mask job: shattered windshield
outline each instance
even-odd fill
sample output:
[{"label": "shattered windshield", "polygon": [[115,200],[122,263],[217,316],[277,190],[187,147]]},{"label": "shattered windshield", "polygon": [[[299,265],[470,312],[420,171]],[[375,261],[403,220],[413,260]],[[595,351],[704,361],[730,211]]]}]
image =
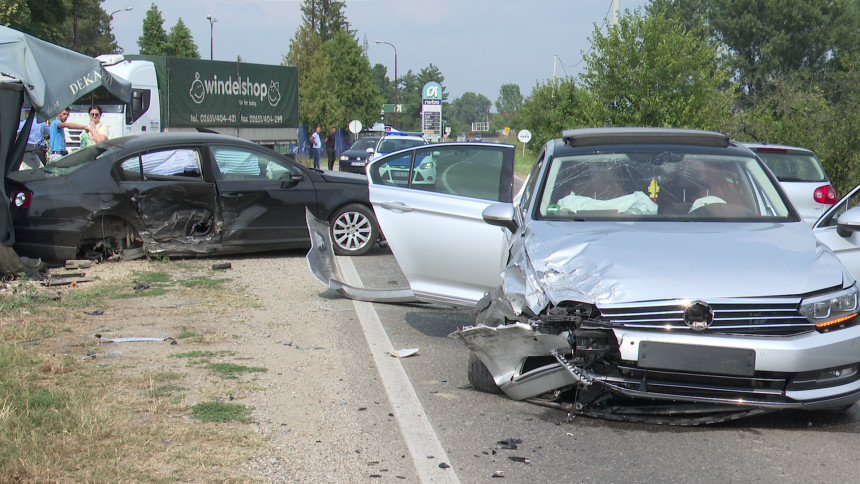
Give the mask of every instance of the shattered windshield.
[{"label": "shattered windshield", "polygon": [[9,177],[19,181],[23,181],[63,176],[73,172],[87,165],[95,160],[111,149],[116,147],[107,143],[90,146],[74,153],[47,164],[41,168],[21,170],[16,173],[10,173]]},{"label": "shattered windshield", "polygon": [[632,151],[611,153],[601,152],[559,157],[553,159],[546,175],[537,218],[555,220],[656,220],[761,221],[766,218],[776,221],[791,221],[790,211],[771,180],[756,159],[750,157],[668,151]]}]

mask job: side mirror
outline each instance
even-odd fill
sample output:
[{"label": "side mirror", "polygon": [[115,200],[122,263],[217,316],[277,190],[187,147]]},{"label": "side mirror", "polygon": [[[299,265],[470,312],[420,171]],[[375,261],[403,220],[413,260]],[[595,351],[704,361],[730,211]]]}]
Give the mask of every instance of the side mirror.
[{"label": "side mirror", "polygon": [[846,238],[851,236],[855,232],[860,230],[860,207],[856,207],[848,210],[838,217],[837,233],[841,236]]},{"label": "side mirror", "polygon": [[514,208],[512,204],[504,203],[499,203],[488,206],[482,213],[482,217],[485,222],[490,225],[498,226],[509,229],[513,234],[519,228],[515,218]]},{"label": "side mirror", "polygon": [[374,149],[372,148],[367,148],[366,152],[371,155],[374,153]]},{"label": "side mirror", "polygon": [[297,182],[303,179],[303,172],[299,168],[295,166],[291,168],[290,178],[291,182]]}]

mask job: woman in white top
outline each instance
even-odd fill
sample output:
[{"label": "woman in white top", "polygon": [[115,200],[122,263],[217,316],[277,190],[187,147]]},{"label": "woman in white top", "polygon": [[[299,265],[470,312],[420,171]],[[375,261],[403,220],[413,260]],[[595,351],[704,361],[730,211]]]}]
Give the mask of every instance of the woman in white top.
[{"label": "woman in white top", "polygon": [[92,144],[97,144],[105,141],[109,139],[108,133],[109,133],[107,126],[101,122],[101,118],[103,110],[99,105],[93,105],[89,111],[90,121],[88,133],[91,139]]}]

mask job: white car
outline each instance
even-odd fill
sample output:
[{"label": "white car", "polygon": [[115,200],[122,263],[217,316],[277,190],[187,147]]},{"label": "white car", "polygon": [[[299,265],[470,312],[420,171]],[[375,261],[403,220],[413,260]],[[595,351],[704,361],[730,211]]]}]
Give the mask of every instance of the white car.
[{"label": "white car", "polygon": [[405,135],[398,133],[387,133],[384,137],[380,139],[375,148],[368,148],[367,153],[369,154],[368,163],[384,155],[397,151],[417,146],[429,144],[422,136]]},{"label": "white car", "polygon": [[813,151],[805,148],[777,145],[744,143],[745,146],[757,154],[774,173],[792,203],[798,211],[805,222],[811,226],[838,200],[836,192],[832,186],[820,162]]},{"label": "white car", "polygon": [[[352,288],[336,281],[327,227],[307,217],[315,246],[308,255],[311,270],[320,281],[350,298],[390,302],[420,301],[474,307],[475,324],[451,333],[472,352],[466,373],[475,390],[505,394],[515,400],[536,399],[582,415],[643,422],[688,424],[711,423],[782,409],[849,410],[860,397],[860,313],[857,276],[860,270],[860,186],[826,212],[810,232],[770,169],[747,149],[719,132],[650,128],[604,128],[563,131],[562,138],[547,142],[517,197],[512,194],[514,146],[473,144],[464,154],[465,142],[415,149],[381,158],[368,167],[370,198],[382,231],[410,286],[398,289]],[[440,150],[438,182],[431,187],[392,183],[380,174],[388,159],[424,149]]]}]

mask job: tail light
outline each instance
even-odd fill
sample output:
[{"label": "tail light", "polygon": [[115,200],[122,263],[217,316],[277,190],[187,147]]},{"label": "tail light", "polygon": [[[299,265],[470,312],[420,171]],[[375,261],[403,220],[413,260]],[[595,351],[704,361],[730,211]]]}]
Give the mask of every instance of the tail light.
[{"label": "tail light", "polygon": [[19,191],[13,193],[11,198],[13,206],[17,208],[26,208],[30,207],[33,193],[28,191]]},{"label": "tail light", "polygon": [[834,204],[838,201],[834,188],[829,184],[817,188],[814,192],[813,197],[816,202],[830,205]]}]

